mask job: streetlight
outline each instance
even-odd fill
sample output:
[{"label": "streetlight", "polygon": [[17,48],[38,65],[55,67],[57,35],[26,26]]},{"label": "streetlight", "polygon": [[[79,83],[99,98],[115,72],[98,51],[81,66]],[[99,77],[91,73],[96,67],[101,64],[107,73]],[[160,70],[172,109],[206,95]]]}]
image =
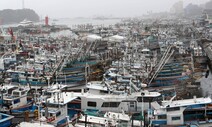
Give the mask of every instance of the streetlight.
[{"label": "streetlight", "polygon": [[[141,106],[142,111],[141,114],[142,112],[141,116],[142,114],[142,119],[144,122],[144,103],[143,98],[145,94],[144,90],[142,93],[141,91],[142,104],[142,108]],[[143,87],[147,87],[147,84],[145,84],[141,83],[142,90],[143,89],[145,88]],[[141,127],[143,127],[143,124],[141,120]]]},{"label": "streetlight", "polygon": [[141,123],[141,127],[143,127],[144,115],[144,102],[143,104],[144,100],[143,102],[143,96],[146,94],[143,92],[141,92],[142,102],[142,108],[141,106],[142,113],[141,111],[142,115],[141,113],[142,117],[140,118],[142,119]]}]

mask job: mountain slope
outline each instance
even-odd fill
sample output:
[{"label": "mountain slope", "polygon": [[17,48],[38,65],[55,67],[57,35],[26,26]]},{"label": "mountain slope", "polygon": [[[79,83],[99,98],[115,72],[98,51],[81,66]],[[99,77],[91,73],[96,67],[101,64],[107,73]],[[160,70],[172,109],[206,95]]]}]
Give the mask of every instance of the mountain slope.
[{"label": "mountain slope", "polygon": [[20,22],[24,20],[25,19],[27,19],[35,22],[38,21],[39,21],[39,17],[37,13],[33,10],[29,9],[20,9],[14,10],[10,9],[6,9],[1,11],[0,12],[0,20],[1,24],[19,23]]}]

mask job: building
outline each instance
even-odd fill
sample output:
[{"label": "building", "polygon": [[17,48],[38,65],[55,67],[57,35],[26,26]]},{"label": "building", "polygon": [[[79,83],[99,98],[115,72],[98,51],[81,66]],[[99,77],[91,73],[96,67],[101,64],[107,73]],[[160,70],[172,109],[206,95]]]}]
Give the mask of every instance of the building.
[{"label": "building", "polygon": [[183,1],[182,0],[174,4],[170,10],[171,13],[179,15],[183,15],[184,11],[183,6]]}]

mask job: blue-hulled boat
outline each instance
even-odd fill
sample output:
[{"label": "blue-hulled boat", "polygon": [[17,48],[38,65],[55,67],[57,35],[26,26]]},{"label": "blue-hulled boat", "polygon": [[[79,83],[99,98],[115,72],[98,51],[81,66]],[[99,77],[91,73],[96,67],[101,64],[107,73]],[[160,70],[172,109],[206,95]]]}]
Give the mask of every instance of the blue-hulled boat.
[{"label": "blue-hulled boat", "polygon": [[210,97],[198,98],[194,97],[193,99],[177,100],[174,100],[175,96],[168,100],[163,100],[161,105],[157,102],[152,103],[152,109],[153,109],[151,118],[151,122],[153,126],[155,125],[162,126],[167,125],[179,127],[184,127],[179,125],[181,125],[192,124],[190,123],[197,122],[195,123],[200,124],[203,122],[209,122],[210,118],[211,120],[211,115],[207,114],[210,113],[211,113],[211,108],[210,110],[207,106],[209,103],[210,105],[212,101]]},{"label": "blue-hulled boat", "polygon": [[169,76],[165,77],[159,77],[154,80],[150,85],[151,87],[164,86],[168,86],[175,85],[181,81],[189,79],[189,76],[187,75],[179,75],[181,76],[177,76],[167,77]]},{"label": "blue-hulled boat", "polygon": [[33,101],[27,99],[27,94],[29,90],[29,88],[27,87],[22,87],[24,88],[19,87],[15,89],[13,89],[11,94],[7,93],[2,95],[2,97],[1,97],[3,101],[2,100],[1,106],[2,106],[1,110],[2,112],[19,113],[23,113],[25,111],[33,111],[35,110],[35,106],[33,106]]},{"label": "blue-hulled boat", "polygon": [[189,73],[184,72],[182,64],[178,63],[167,63],[169,64],[165,64],[163,68],[160,71],[157,76],[149,86],[156,87],[165,86],[169,86],[174,85],[180,82],[181,81],[189,79]]},{"label": "blue-hulled boat", "polygon": [[7,114],[0,113],[0,127],[10,127],[12,124],[12,119],[15,117]]}]

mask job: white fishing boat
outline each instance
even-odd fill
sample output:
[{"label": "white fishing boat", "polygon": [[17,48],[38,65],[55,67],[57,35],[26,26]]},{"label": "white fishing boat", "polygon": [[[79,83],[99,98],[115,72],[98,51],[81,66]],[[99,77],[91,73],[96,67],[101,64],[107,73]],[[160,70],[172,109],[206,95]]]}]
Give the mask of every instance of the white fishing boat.
[{"label": "white fishing boat", "polygon": [[[69,122],[68,111],[68,109],[67,104],[71,101],[77,97],[73,97],[71,93],[61,92],[60,90],[56,90],[51,97],[46,99],[46,101],[42,101],[42,104],[46,105],[44,106],[46,107],[42,108],[39,116],[41,118],[38,120],[43,120],[41,121],[49,123],[55,126],[61,126],[59,127],[67,126]],[[39,99],[43,100],[41,95],[41,98]],[[39,105],[41,105],[40,103]]]},{"label": "white fishing boat", "polygon": [[4,28],[1,27],[0,30],[0,41],[2,37],[2,40],[7,41],[11,41],[12,40],[12,36],[8,33],[6,32]]},{"label": "white fishing boat", "polygon": [[105,80],[101,81],[91,81],[86,84],[86,88],[88,89],[87,92],[90,93],[99,95],[100,94],[113,94],[115,95],[128,93],[137,92],[139,91],[143,84],[138,84],[140,85],[139,89],[131,80],[131,78],[129,82],[130,83],[116,83],[112,82],[109,80],[103,81]]},{"label": "white fishing boat", "polygon": [[10,82],[10,84],[4,84],[0,86],[1,94],[2,95],[3,93],[3,97],[5,94],[5,96],[9,94],[11,94],[12,90],[16,89],[19,87],[14,85],[13,86]]},{"label": "white fishing boat", "polygon": [[[159,97],[161,94],[157,92],[150,92],[146,90],[143,90],[139,92],[134,92],[130,93],[130,91],[128,92],[123,92],[123,94],[116,94],[110,93],[106,94],[97,94],[97,92],[91,93],[93,92],[84,92],[84,89],[82,89],[82,92],[71,92],[71,97],[73,100],[71,101],[75,101],[75,100],[79,101],[81,109],[81,110],[92,109],[98,110],[101,111],[105,111],[120,112],[124,111],[128,113],[133,112],[140,112],[145,110],[149,108],[150,103]],[[61,94],[65,94],[64,92]]]},{"label": "white fishing boat", "polygon": [[4,93],[6,94],[2,94],[3,98],[2,96],[3,99],[1,111],[6,112],[14,113],[17,112],[22,112],[29,109],[30,106],[32,106],[32,101],[28,101],[27,98],[27,94],[29,90],[29,87],[25,86],[27,87],[20,87],[13,89],[12,90],[12,91],[10,95],[9,92]]},{"label": "white fishing boat", "polygon": [[28,63],[24,65],[19,65],[14,68],[16,69],[8,69],[6,72],[10,74],[10,78],[11,77],[13,82],[16,82],[21,84],[22,85],[28,85],[26,84],[35,85],[44,85],[46,84],[46,80],[44,79],[43,74],[45,70],[43,70],[43,66],[38,64],[28,64]]},{"label": "white fishing boat", "polygon": [[120,126],[131,127],[133,123],[133,127],[140,127],[143,123],[143,121],[133,120],[132,122],[131,116],[128,115],[123,112],[123,113],[106,112],[103,116],[94,116],[86,114],[80,116],[79,120],[77,120],[77,123],[73,126],[76,127],[85,127],[85,125],[90,126],[107,127],[115,127]]},{"label": "white fishing boat", "polygon": [[81,106],[82,110],[89,109],[97,109],[101,111],[107,111],[120,112],[123,110],[130,113],[131,112],[140,112],[143,110],[144,110],[148,109],[149,105],[153,100],[161,95],[160,93],[156,92],[143,91],[141,92],[135,92],[130,94],[116,95],[111,94],[99,95],[92,94],[86,93],[79,95],[79,97],[81,100]]},{"label": "white fishing boat", "polygon": [[[45,88],[44,86],[44,89],[42,91],[42,95],[43,99],[52,97],[56,92],[62,92],[62,90],[64,90],[67,86],[67,85],[56,83],[51,85],[47,84],[49,85]],[[48,81],[50,78],[51,77],[47,77]]]},{"label": "white fishing boat", "polygon": [[92,82],[88,82],[86,85],[86,88],[88,93],[91,93],[99,95],[102,94],[106,94],[111,93],[112,89],[110,89],[110,87],[108,86],[110,86],[107,82],[99,81],[90,81]]},{"label": "white fishing boat", "polygon": [[162,101],[162,104],[160,105],[156,102],[152,103],[153,113],[151,119],[151,124],[154,125],[184,125],[188,123],[194,123],[194,122],[199,124],[202,121],[209,122],[203,118],[207,116],[207,109],[208,111],[207,105],[212,103],[212,101],[210,97],[198,98],[194,97],[193,99],[175,100],[172,100],[176,97],[175,96],[171,99],[166,101]]},{"label": "white fishing boat", "polygon": [[12,124],[12,119],[15,117],[7,114],[0,113],[0,127],[10,127]]},{"label": "white fishing boat", "polygon": [[33,22],[29,20],[25,19],[19,23],[18,26],[24,26],[22,27],[29,26],[33,25]]}]

